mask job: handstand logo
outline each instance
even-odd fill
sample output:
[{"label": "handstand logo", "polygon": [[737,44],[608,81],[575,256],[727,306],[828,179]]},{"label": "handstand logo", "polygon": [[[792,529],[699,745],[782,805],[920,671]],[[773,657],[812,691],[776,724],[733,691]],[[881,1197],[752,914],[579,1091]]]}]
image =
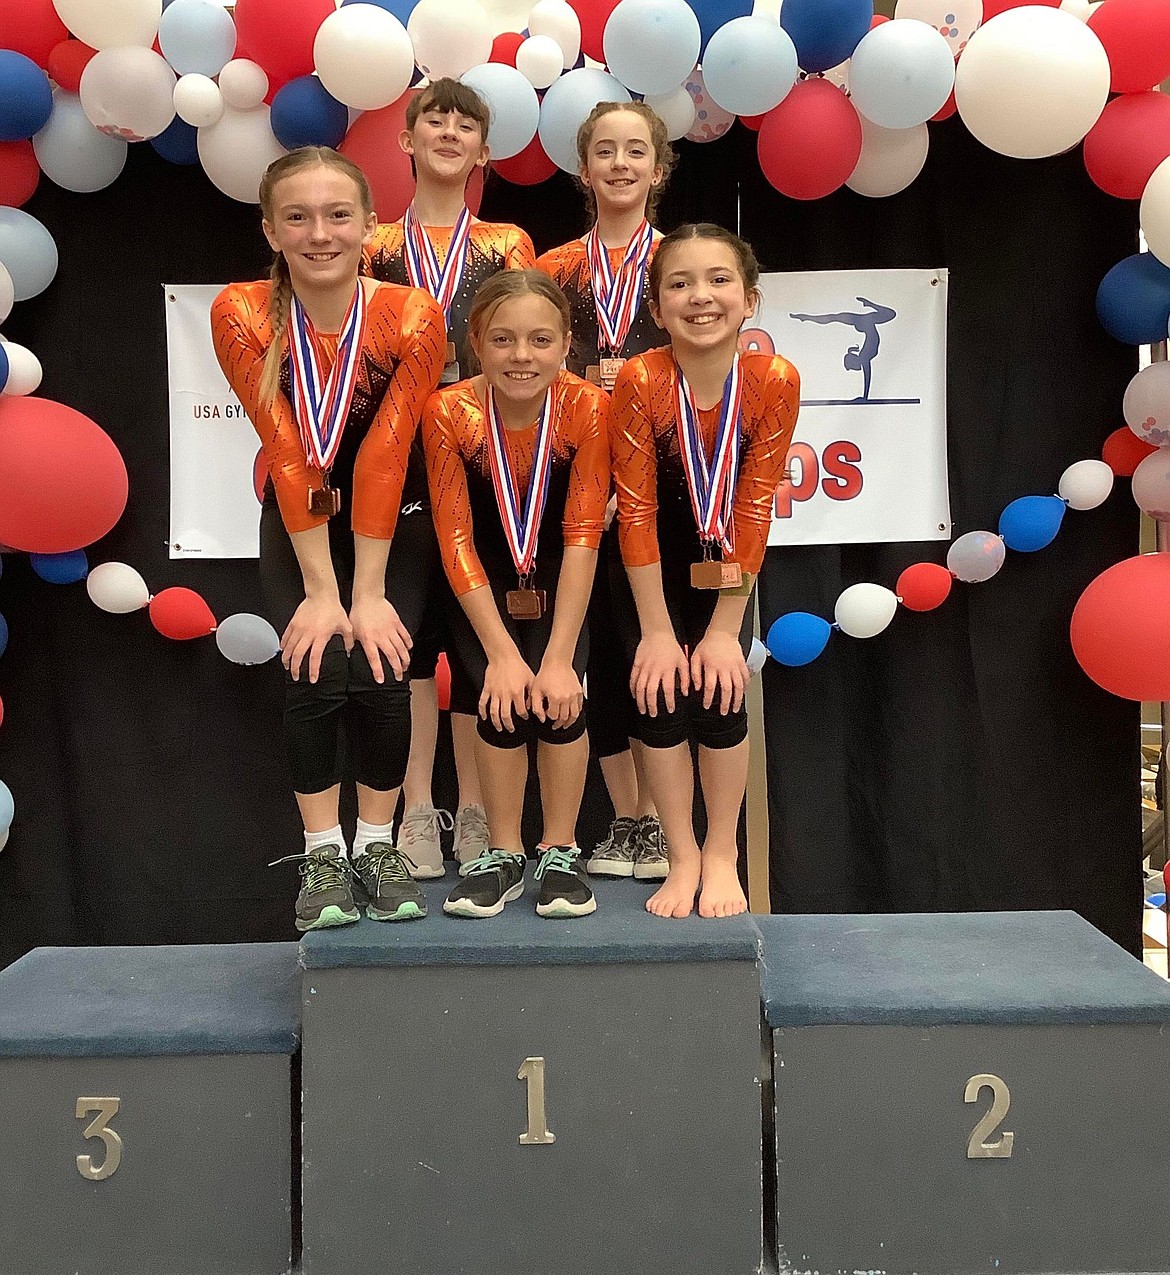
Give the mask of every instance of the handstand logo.
[{"label": "handstand logo", "polygon": [[868,308],[858,312],[848,311],[818,314],[808,313],[790,313],[789,317],[797,321],[825,325],[842,325],[852,328],[862,338],[859,342],[848,346],[843,357],[843,366],[846,371],[860,372],[862,377],[861,393],[853,398],[843,399],[802,399],[807,405],[895,404],[906,405],[922,402],[919,398],[871,398],[871,389],[873,366],[881,345],[879,327],[895,319],[898,312],[894,309],[863,297],[857,297],[858,304]]}]

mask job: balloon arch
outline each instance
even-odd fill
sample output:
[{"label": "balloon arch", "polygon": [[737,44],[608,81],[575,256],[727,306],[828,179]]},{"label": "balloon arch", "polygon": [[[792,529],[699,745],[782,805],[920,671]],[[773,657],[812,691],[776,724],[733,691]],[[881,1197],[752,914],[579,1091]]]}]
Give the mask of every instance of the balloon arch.
[{"label": "balloon arch", "polygon": [[[749,0],[535,0],[523,31],[501,30],[478,0],[238,0],[232,10],[214,0],[24,0],[6,9],[0,52],[0,317],[50,285],[58,265],[49,231],[20,209],[44,175],[69,191],[94,192],[117,180],[131,144],[146,142],[174,164],[200,164],[216,188],[252,204],[265,166],[286,149],[310,143],[339,147],[367,170],[382,220],[399,218],[412,194],[408,161],[395,144],[412,84],[422,77],[455,76],[475,87],[491,108],[493,166],[503,180],[529,186],[576,167],[575,130],[596,101],[643,97],[661,114],[672,138],[715,143],[738,119],[757,131],[760,169],[778,192],[798,200],[820,199],[843,185],[866,197],[892,196],[915,180],[929,152],[929,123],[954,115],[989,149],[1018,158],[1050,157],[1082,143],[1086,170],[1102,191],[1136,201],[1149,251],[1119,261],[1099,285],[1096,312],[1112,337],[1135,346],[1165,341],[1170,312],[1170,100],[1156,89],[1170,74],[1170,0],[1042,0],[898,0],[892,19],[873,13],[873,0],[783,0],[779,14],[753,11]],[[127,470],[101,427],[64,405],[33,397],[42,373],[34,352],[4,341],[0,356],[0,544],[30,553],[37,574],[58,584],[82,580],[97,606],[118,613],[147,608],[157,630],[176,640],[215,634],[225,656],[244,664],[273,657],[277,637],[259,617],[238,614],[218,623],[198,593],[168,588],[153,597],[138,572],[123,562],[89,568],[85,549],[115,525],[127,499]],[[1156,519],[1170,520],[1170,364],[1153,364],[1135,375],[1124,396],[1125,427],[1109,436],[1100,459],[1081,459],[1060,476],[1056,494],[1024,495],[1004,508],[996,531],[971,531],[950,544],[946,566],[923,562],[905,569],[892,590],[876,583],[854,584],[838,597],[832,621],[799,611],[778,617],[767,636],[770,654],[792,667],[817,658],[835,628],[855,638],[871,637],[889,625],[899,604],[921,612],[942,605],[955,580],[977,584],[998,572],[1009,550],[1032,553],[1056,538],[1066,508],[1091,509],[1107,499],[1115,475],[1132,476],[1135,501]],[[1111,567],[1087,587],[1071,619],[1074,652],[1090,677],[1122,697],[1170,699],[1170,658],[1143,662],[1150,675],[1130,667],[1148,590],[1170,591],[1169,560],[1150,554]],[[0,782],[0,846],[12,820],[12,795]],[[8,632],[0,616],[0,653]]]}]

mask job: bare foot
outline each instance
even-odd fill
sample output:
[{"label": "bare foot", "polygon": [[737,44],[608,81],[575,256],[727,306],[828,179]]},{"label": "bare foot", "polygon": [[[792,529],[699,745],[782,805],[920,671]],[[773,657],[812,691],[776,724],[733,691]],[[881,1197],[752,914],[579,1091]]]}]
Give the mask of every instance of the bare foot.
[{"label": "bare foot", "polygon": [[702,859],[702,890],[699,900],[699,914],[703,917],[720,917],[736,915],[747,911],[747,901],[739,881],[735,863],[705,853]]},{"label": "bare foot", "polygon": [[646,902],[646,909],[654,915],[679,918],[690,915],[694,907],[695,896],[699,888],[701,872],[701,860],[697,857],[680,862],[672,862],[667,877],[661,886]]}]

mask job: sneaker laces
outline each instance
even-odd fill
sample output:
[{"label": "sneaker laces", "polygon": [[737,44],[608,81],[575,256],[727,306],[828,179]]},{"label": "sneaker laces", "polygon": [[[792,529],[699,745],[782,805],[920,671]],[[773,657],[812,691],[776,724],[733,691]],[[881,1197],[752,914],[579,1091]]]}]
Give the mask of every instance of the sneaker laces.
[{"label": "sneaker laces", "polygon": [[640,850],[656,859],[668,859],[665,843],[660,821],[654,815],[647,815],[638,820],[634,834]]},{"label": "sneaker laces", "polygon": [[404,864],[404,860],[417,870],[417,866],[410,857],[390,844],[382,841],[368,845],[365,852],[376,875],[376,880],[379,887],[385,883],[402,884],[409,883],[412,879]]},{"label": "sneaker laces", "polygon": [[493,849],[466,864],[465,876],[470,876],[489,872],[506,867],[509,860],[515,860],[522,857],[503,850]]},{"label": "sneaker laces", "polygon": [[412,808],[404,814],[399,830],[399,838],[409,843],[418,842],[426,842],[433,843],[439,840],[441,830],[450,831],[453,827],[454,821],[452,815],[446,810],[424,805]]},{"label": "sneaker laces", "polygon": [[541,880],[548,871],[559,871],[571,874],[576,871],[577,852],[570,847],[560,846],[552,846],[544,850],[534,874],[535,880]]},{"label": "sneaker laces", "polygon": [[457,837],[473,836],[477,839],[481,838],[486,839],[488,835],[488,825],[485,812],[481,807],[472,805],[460,808],[456,822],[458,826]]},{"label": "sneaker laces", "polygon": [[299,871],[304,881],[304,894],[309,895],[348,885],[352,869],[347,859],[341,857],[336,847],[328,846],[313,852],[285,856],[269,863],[269,867],[295,861],[300,863]]},{"label": "sneaker laces", "polygon": [[597,845],[594,855],[599,855],[612,850],[621,844],[627,843],[636,832],[638,827],[638,820],[628,817],[616,817],[611,824],[608,834],[602,842]]}]

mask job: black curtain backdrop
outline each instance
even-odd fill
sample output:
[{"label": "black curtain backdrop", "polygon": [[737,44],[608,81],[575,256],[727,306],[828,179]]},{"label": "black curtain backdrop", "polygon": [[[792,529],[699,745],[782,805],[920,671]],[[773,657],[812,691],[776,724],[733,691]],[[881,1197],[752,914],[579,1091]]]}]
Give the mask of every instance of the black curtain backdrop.
[{"label": "black curtain backdrop", "polygon": [[[1137,550],[1137,513],[1123,490],[1098,512],[1070,513],[1055,545],[1036,556],[1011,555],[1001,575],[985,586],[961,587],[932,615],[899,614],[885,635],[865,643],[836,635],[824,657],[802,671],[769,666],[765,675],[773,909],[844,912],[1073,907],[1134,952],[1140,949],[1140,831],[1137,708],[1098,692],[1077,669],[1067,641],[1068,616],[1082,587],[1108,564]],[[299,845],[299,826],[279,743],[279,668],[241,669],[222,659],[211,640],[175,644],[154,632],[146,615],[108,616],[91,605],[82,585],[52,586],[37,579],[23,554],[5,554],[0,595],[11,643],[0,665],[0,775],[15,793],[17,816],[0,862],[0,966],[37,945],[277,940],[290,937],[295,872],[264,865]],[[739,124],[718,144],[686,145],[659,218],[664,228],[699,218],[741,227],[767,269],[949,267],[949,443],[954,533],[994,526],[1000,509],[1016,495],[1051,492],[1068,462],[1094,455],[1115,424],[1135,355],[1102,334],[1093,315],[1094,288],[1106,269],[1135,246],[1136,210],[1105,198],[1086,179],[1078,154],[1024,163],[989,154],[955,120],[932,128],[932,154],[922,177],[903,195],[875,202],[845,192],[808,205],[782,199],[759,177],[752,134]],[[221,197],[198,169],[176,168],[136,145],[123,175],[106,192],[74,196],[44,181],[26,210],[45,222],[61,251],[58,278],[42,296],[17,305],[4,334],[34,349],[46,369],[41,392],[92,416],[117,442],[130,472],[130,503],[116,529],[89,552],[91,565],[111,558],[135,565],[155,592],[174,584],[198,589],[218,616],[257,608],[256,564],[168,559],[168,417],[163,285],[259,277],[269,264],[255,209]],[[945,544],[826,547],[769,552],[760,587],[763,627],[780,611],[804,607],[829,616],[840,588],[859,579],[892,585],[903,564],[944,555]],[[562,175],[532,190],[490,182],[481,215],[526,226],[541,251],[582,231],[583,206],[571,180]],[[600,835],[612,812],[594,773],[581,823],[585,845]],[[452,801],[449,762],[437,786],[440,803]]]}]

